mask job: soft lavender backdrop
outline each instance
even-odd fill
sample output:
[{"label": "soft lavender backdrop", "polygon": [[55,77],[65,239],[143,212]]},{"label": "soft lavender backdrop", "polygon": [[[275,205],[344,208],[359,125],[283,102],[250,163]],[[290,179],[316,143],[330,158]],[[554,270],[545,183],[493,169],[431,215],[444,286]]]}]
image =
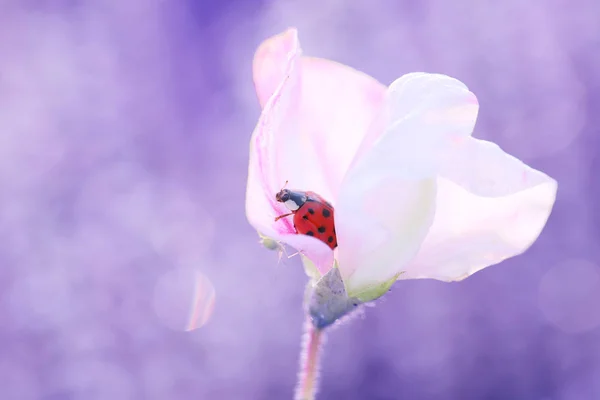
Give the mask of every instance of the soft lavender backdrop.
[{"label": "soft lavender backdrop", "polygon": [[[600,194],[598,140],[600,117],[600,3],[596,0],[438,0],[302,0],[286,1],[128,0],[68,1],[0,0],[0,393],[0,400],[58,399],[292,399],[303,318],[301,304],[305,280],[297,257],[277,264],[277,255],[261,248],[243,213],[249,137],[259,112],[251,79],[251,58],[262,39],[296,25],[306,53],[335,59],[367,72],[387,84],[403,73],[420,70],[445,73],[462,79],[479,97],[481,109],[475,135],[496,141],[509,152],[560,181],[557,205],[539,241],[525,254],[453,285],[435,281],[404,281],[363,316],[330,333],[325,353],[321,399],[397,399],[592,400],[600,398]],[[172,276],[181,267],[198,269],[217,291],[214,312],[204,327],[184,333],[193,293],[192,274]]]}]

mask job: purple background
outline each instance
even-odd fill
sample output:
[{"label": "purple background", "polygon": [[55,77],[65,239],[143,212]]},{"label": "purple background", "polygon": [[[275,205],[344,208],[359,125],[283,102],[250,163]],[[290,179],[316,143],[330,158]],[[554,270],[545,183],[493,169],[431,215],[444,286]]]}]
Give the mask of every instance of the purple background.
[{"label": "purple background", "polygon": [[[56,399],[292,399],[303,320],[301,305],[305,279],[297,256],[278,264],[276,254],[261,248],[243,213],[249,138],[259,112],[251,78],[251,58],[260,41],[291,26],[297,26],[305,53],[335,59],[369,73],[386,84],[408,71],[442,72],[462,79],[479,97],[481,108],[475,136],[495,141],[507,151],[559,180],[559,193],[555,209],[542,236],[527,253],[454,284],[432,281],[402,281],[375,307],[329,334],[323,360],[321,399],[414,399],[583,400],[600,398],[600,237],[598,137],[600,118],[600,2],[596,0],[413,1],[383,0],[206,1],[160,0],[42,1],[0,0],[0,400]],[[191,295],[190,282],[177,282],[157,291],[157,282],[179,266],[199,269],[217,290],[214,313],[204,328],[183,333]]]}]

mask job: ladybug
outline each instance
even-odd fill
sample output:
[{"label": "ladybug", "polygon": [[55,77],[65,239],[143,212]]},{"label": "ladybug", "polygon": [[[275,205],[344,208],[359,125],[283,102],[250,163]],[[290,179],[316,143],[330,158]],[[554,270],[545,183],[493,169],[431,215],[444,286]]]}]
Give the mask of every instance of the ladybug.
[{"label": "ladybug", "polygon": [[277,201],[283,203],[291,212],[287,214],[281,215],[275,218],[275,221],[288,216],[293,215],[293,223],[297,233],[315,237],[325,243],[332,249],[337,248],[337,240],[334,221],[334,209],[332,205],[319,195],[310,191],[299,191],[286,189],[284,188],[277,193],[275,197]]}]

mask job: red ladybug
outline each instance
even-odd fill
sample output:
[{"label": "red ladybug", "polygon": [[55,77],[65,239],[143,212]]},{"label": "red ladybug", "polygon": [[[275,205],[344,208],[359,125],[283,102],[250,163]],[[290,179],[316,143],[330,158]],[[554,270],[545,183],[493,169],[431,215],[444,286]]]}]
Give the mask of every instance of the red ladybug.
[{"label": "red ladybug", "polygon": [[275,195],[277,201],[285,204],[291,212],[287,214],[281,215],[275,218],[276,221],[287,216],[293,215],[293,223],[297,233],[315,237],[327,244],[332,249],[337,248],[337,240],[334,221],[334,210],[333,206],[319,195],[310,191],[299,191],[283,189]]}]

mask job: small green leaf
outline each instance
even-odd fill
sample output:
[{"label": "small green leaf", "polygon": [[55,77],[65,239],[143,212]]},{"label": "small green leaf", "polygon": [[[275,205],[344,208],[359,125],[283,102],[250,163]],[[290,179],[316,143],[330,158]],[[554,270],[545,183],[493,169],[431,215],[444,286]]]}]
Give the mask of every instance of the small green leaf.
[{"label": "small green leaf", "polygon": [[354,293],[349,293],[349,297],[354,297],[358,299],[363,303],[375,300],[387,293],[393,284],[403,272],[403,271],[394,276],[390,279],[380,284],[372,285],[365,287],[360,289]]}]

